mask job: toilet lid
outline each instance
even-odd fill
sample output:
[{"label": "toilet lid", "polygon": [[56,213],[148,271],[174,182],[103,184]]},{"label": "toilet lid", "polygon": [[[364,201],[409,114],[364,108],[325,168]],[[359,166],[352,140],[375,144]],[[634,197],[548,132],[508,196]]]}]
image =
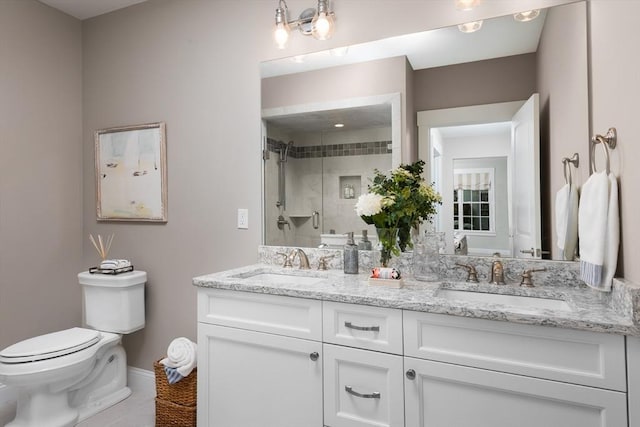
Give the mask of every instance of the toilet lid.
[{"label": "toilet lid", "polygon": [[0,352],[0,362],[5,363],[18,363],[33,362],[62,356],[85,349],[100,341],[101,335],[99,331],[77,327],[61,331],[47,334],[25,340],[8,347]]}]

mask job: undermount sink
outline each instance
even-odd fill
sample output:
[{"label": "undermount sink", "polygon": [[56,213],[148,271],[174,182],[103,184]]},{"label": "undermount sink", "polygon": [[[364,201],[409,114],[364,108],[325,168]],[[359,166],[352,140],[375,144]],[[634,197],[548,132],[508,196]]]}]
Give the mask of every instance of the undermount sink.
[{"label": "undermount sink", "polygon": [[442,289],[438,291],[437,296],[448,299],[460,301],[499,304],[516,308],[520,310],[535,310],[542,309],[560,311],[571,311],[570,306],[563,300],[525,296],[487,293],[470,291],[449,289]]},{"label": "undermount sink", "polygon": [[277,273],[269,272],[254,272],[256,273],[243,274],[235,276],[236,277],[245,279],[251,282],[269,283],[296,284],[308,285],[318,283],[326,279],[325,277],[317,276],[312,276],[296,274]]}]

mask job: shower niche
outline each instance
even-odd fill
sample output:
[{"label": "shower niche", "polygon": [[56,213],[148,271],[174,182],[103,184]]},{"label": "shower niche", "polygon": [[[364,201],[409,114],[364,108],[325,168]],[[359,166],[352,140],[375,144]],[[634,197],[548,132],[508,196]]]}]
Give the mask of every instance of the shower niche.
[{"label": "shower niche", "polygon": [[339,176],[338,181],[338,185],[339,187],[338,192],[340,199],[356,199],[362,194],[361,189],[361,176]]}]

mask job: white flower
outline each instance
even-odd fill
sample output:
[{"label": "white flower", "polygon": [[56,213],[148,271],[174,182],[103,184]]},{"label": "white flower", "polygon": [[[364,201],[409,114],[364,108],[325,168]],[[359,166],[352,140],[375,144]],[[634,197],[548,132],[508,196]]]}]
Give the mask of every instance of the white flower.
[{"label": "white flower", "polygon": [[383,205],[383,201],[384,197],[380,195],[373,193],[369,193],[360,195],[355,206],[355,210],[358,216],[371,216],[377,214],[382,211]]}]

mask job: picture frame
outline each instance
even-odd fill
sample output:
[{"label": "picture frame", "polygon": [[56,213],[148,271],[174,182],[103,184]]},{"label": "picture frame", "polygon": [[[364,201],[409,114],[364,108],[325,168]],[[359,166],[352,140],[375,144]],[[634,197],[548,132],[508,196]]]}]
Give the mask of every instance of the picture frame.
[{"label": "picture frame", "polygon": [[167,188],[166,131],[164,122],[110,128],[95,131],[95,168],[97,221],[124,221],[167,222]]}]

